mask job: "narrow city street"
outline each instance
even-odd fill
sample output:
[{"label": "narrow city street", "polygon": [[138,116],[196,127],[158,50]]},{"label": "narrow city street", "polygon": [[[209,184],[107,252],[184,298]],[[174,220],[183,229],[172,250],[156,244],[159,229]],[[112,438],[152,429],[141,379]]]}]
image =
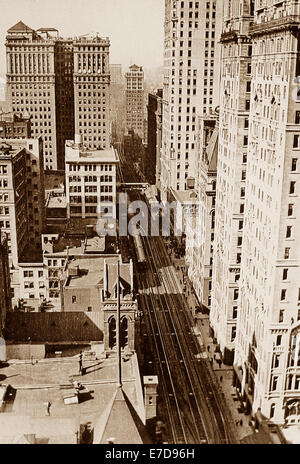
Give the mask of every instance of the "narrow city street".
[{"label": "narrow city street", "polygon": [[174,443],[237,443],[236,433],[230,411],[227,407],[220,385],[207,356],[204,346],[199,344],[196,327],[187,300],[183,294],[176,270],[171,261],[163,237],[142,237],[147,263],[146,271],[137,273],[137,283],[139,290],[139,301],[148,335],[151,334],[151,343],[146,347],[150,350],[152,344],[155,354],[155,372],[159,377],[160,395],[164,405],[164,419],[167,425],[167,441]]}]

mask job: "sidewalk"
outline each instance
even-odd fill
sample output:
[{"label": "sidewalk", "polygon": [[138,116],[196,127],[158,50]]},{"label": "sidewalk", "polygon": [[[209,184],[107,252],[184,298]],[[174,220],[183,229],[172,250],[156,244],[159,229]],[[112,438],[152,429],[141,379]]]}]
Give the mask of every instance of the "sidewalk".
[{"label": "sidewalk", "polygon": [[232,366],[228,366],[221,363],[220,367],[213,358],[215,351],[215,346],[212,339],[209,334],[209,316],[204,314],[195,314],[195,307],[199,305],[198,299],[192,291],[191,286],[186,271],[185,272],[186,266],[184,260],[174,258],[174,253],[172,253],[170,257],[174,266],[182,289],[182,293],[185,297],[192,314],[195,319],[197,329],[200,331],[203,344],[206,348],[207,357],[212,360],[212,367],[219,382],[220,387],[225,397],[227,405],[231,412],[233,422],[236,427],[237,439],[240,440],[246,436],[253,433],[253,428],[249,426],[250,416],[239,412],[240,402],[238,399],[235,388],[232,386],[233,368]]}]

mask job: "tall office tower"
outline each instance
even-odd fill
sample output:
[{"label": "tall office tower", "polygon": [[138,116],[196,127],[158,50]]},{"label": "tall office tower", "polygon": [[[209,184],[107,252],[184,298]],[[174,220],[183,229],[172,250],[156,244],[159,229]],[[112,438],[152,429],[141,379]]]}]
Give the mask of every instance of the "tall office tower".
[{"label": "tall office tower", "polygon": [[162,197],[167,198],[169,190],[187,190],[187,178],[195,178],[197,154],[195,136],[197,117],[213,111],[218,104],[220,48],[217,44],[221,33],[223,0],[194,1],[166,0],[165,5],[165,38],[164,61],[165,73],[163,95],[164,106],[163,111],[163,140],[161,156],[161,181]]},{"label": "tall office tower", "polygon": [[243,245],[240,286],[240,303],[236,346],[234,362],[238,385],[255,412],[260,408],[263,414],[277,423],[299,424],[300,418],[300,241],[299,231],[300,211],[299,157],[300,141],[300,118],[299,83],[300,3],[291,0],[281,3],[274,1],[256,2],[254,24],[250,29],[253,44],[252,57],[252,74],[251,107],[249,121],[249,141]]},{"label": "tall office tower", "polygon": [[121,64],[110,64],[110,116],[111,128],[112,144],[117,143],[122,143],[124,134],[126,122],[126,114],[125,91],[125,81],[124,77],[122,73],[122,68]]},{"label": "tall office tower", "polygon": [[[55,59],[54,63],[55,67],[55,88],[56,110],[56,134],[57,138],[56,142],[57,156],[57,169],[63,170],[64,168],[65,141],[74,137],[75,127],[75,116],[77,108],[74,105],[74,89],[73,74],[74,66],[73,43],[73,39],[59,39],[55,45]],[[44,147],[47,143],[48,137],[45,133],[44,142]],[[49,167],[49,162],[47,162],[47,157],[45,157],[45,168]]]},{"label": "tall office tower", "polygon": [[73,83],[72,79],[73,67],[69,41],[63,41],[58,35],[58,30],[51,28],[33,30],[20,21],[16,25],[9,29],[6,39],[7,71],[7,98],[13,111],[17,113],[29,113],[32,118],[32,136],[36,137],[42,135],[44,140],[44,164],[46,169],[64,169],[64,140],[73,136],[74,132]]},{"label": "tall office tower", "polygon": [[8,242],[7,235],[0,230],[0,338],[3,334],[3,330],[5,326],[6,313],[11,310],[11,300],[10,277],[9,269],[8,252]]},{"label": "tall office tower", "polygon": [[113,85],[123,85],[122,64],[110,64],[110,84]]},{"label": "tall office tower", "polygon": [[147,129],[148,133],[147,137],[148,143],[145,152],[145,179],[151,184],[156,184],[157,174],[160,169],[160,153],[162,138],[162,89],[158,89],[154,92],[148,94],[148,102],[147,111],[148,115],[147,120]]},{"label": "tall office tower", "polygon": [[109,51],[110,43],[108,38],[104,39],[97,36],[95,37],[80,37],[73,40],[74,56],[74,92],[75,114],[75,133],[82,135],[83,143],[90,149],[94,150],[110,148],[109,100],[110,71],[109,64]]},{"label": "tall office tower", "polygon": [[126,83],[126,127],[128,132],[132,130],[143,140],[144,134],[144,72],[142,68],[136,65],[129,66],[129,71],[125,73]]},{"label": "tall office tower", "polygon": [[110,217],[116,218],[116,192],[118,157],[117,153],[113,147],[103,150],[90,150],[82,143],[80,135],[76,135],[75,141],[66,141],[66,147],[65,160],[66,166],[65,170],[66,176],[66,193],[68,206],[67,209],[68,218],[99,218],[107,207]]},{"label": "tall office tower", "polygon": [[185,258],[188,269],[188,275],[192,283],[196,294],[199,300],[205,307],[210,308],[211,304],[212,275],[213,253],[213,248],[215,228],[215,208],[218,152],[218,137],[219,127],[217,114],[198,117],[196,146],[199,154],[196,173],[195,192],[197,192],[197,211],[196,220],[190,223],[186,231],[186,253]]},{"label": "tall office tower", "polygon": [[15,267],[29,255],[31,261],[37,261],[41,259],[41,235],[44,225],[44,210],[43,151],[42,140],[40,136],[38,139],[0,139],[0,227],[8,236],[8,246],[10,262]]},{"label": "tall office tower", "polygon": [[248,139],[251,80],[251,39],[249,35],[249,25],[253,18],[253,2],[249,0],[239,1],[225,1],[223,32],[221,36],[222,56],[220,96],[219,138],[217,186],[215,221],[215,238],[213,258],[212,300],[210,316],[211,326],[220,346],[225,363],[233,363],[234,350],[238,309],[239,285],[242,248],[242,240],[245,197]]}]

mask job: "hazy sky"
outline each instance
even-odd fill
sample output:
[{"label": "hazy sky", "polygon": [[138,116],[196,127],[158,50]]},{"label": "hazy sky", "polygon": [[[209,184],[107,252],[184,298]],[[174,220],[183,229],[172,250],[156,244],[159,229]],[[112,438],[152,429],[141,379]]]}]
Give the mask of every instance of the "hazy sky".
[{"label": "hazy sky", "polygon": [[135,63],[147,67],[162,66],[164,7],[164,0],[0,0],[0,75],[6,73],[5,54],[5,38],[7,30],[20,20],[33,29],[37,29],[41,27],[54,27],[58,29],[62,37],[86,34],[92,32],[98,32],[100,36],[109,37],[111,41],[110,58],[110,63],[121,63],[125,66]]}]

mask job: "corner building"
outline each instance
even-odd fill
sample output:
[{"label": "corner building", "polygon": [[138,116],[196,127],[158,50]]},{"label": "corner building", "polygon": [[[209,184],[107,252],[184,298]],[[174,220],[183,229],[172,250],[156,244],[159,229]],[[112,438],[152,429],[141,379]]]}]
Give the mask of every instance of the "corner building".
[{"label": "corner building", "polygon": [[273,0],[255,2],[254,24],[250,29],[253,45],[251,102],[244,230],[240,286],[240,296],[237,337],[234,363],[237,384],[255,412],[260,408],[263,414],[277,423],[299,424],[300,420],[300,276],[300,238],[299,234],[300,212],[300,186],[299,182],[300,164],[300,101],[297,95],[299,78],[300,10],[299,2],[288,0],[280,3]]},{"label": "corner building", "polygon": [[233,359],[237,324],[240,270],[241,263],[244,220],[244,210],[247,164],[248,134],[251,82],[251,56],[252,50],[248,27],[253,19],[253,2],[248,0],[242,2],[236,1],[226,1],[224,7],[224,16],[223,31],[221,37],[222,55],[220,96],[219,135],[216,206],[215,211],[215,236],[213,256],[212,296],[211,303],[210,322],[213,333],[219,343],[225,364],[233,364]]}]

